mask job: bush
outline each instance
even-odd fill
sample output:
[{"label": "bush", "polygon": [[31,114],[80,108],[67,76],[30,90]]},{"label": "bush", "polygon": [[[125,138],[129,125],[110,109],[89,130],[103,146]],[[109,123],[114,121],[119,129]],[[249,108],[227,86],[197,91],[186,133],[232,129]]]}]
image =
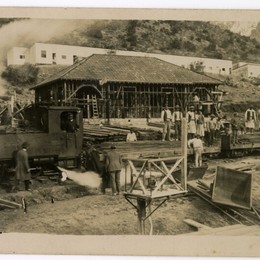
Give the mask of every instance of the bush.
[{"label": "bush", "polygon": [[97,26],[92,26],[88,29],[87,34],[87,36],[92,37],[98,39],[102,39],[103,37],[103,35],[100,28],[95,27]]},{"label": "bush", "polygon": [[170,42],[169,47],[169,49],[181,49],[182,47],[182,41],[176,38],[175,38]]},{"label": "bush", "polygon": [[200,73],[203,73],[204,71],[205,66],[204,65],[202,61],[194,61],[196,62],[192,62],[189,66],[189,69],[192,71]]},{"label": "bush", "polygon": [[186,50],[194,52],[195,50],[196,52],[196,47],[192,42],[188,41],[184,42],[183,46]]},{"label": "bush", "polygon": [[14,85],[18,85],[33,84],[37,82],[37,78],[39,71],[39,67],[38,69],[35,65],[29,64],[23,64],[25,65],[17,66],[8,66],[5,71],[2,72],[2,77],[6,79],[9,82]]}]

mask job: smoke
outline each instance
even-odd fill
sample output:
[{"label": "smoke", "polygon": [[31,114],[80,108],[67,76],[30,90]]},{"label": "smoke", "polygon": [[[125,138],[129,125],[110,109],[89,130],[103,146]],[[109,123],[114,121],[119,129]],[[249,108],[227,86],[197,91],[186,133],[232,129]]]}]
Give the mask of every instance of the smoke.
[{"label": "smoke", "polygon": [[[83,26],[90,25],[94,21],[88,20],[71,20],[49,19],[28,19],[24,20],[18,20],[2,26],[0,29],[0,50],[1,48],[0,57],[0,76],[4,70],[6,65],[7,56],[7,52],[13,47],[25,47],[27,48],[33,46],[34,43],[38,42],[42,42],[42,43],[50,41],[53,37],[57,38],[73,31]],[[0,77],[0,90],[0,95],[4,94],[6,84],[5,80]]]},{"label": "smoke", "polygon": [[64,181],[66,179],[65,176],[73,181],[78,184],[82,186],[84,186],[92,188],[99,188],[101,184],[101,180],[100,176],[96,173],[92,171],[87,171],[82,173],[65,169],[59,167],[59,168],[62,172],[63,178]]},{"label": "smoke", "polygon": [[1,27],[0,30],[0,37],[1,39],[0,44],[0,48],[2,51],[0,55],[0,60],[2,61],[6,60],[6,55],[8,50],[13,47],[31,47],[34,43],[39,42],[47,42],[53,38],[57,38],[73,31],[79,28],[84,25],[88,25],[94,21],[88,20],[71,20],[49,19],[27,19],[25,20],[21,20],[15,21]]},{"label": "smoke", "polygon": [[[62,181],[64,181],[68,178],[75,182],[76,183],[82,186],[84,186],[92,188],[99,188],[101,184],[102,180],[100,176],[96,173],[92,171],[80,172],[73,171],[58,167],[62,173]],[[120,184],[122,188],[125,184],[130,184],[131,182],[131,177],[128,170],[128,174],[125,174],[125,170],[124,167],[121,171],[120,178]]]}]

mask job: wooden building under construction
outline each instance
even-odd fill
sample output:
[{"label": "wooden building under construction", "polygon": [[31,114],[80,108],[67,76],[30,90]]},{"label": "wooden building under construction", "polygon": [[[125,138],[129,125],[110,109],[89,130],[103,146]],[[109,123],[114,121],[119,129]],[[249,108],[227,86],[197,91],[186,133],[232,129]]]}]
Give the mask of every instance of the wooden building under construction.
[{"label": "wooden building under construction", "polygon": [[192,102],[194,92],[200,99],[201,105],[203,110],[208,113],[215,113],[219,105],[221,92],[217,91],[221,82],[205,75],[199,74],[156,58],[146,57],[93,54],[68,67],[56,74],[46,79],[42,82],[34,87],[36,104],[67,106],[77,106],[83,109],[83,114],[85,118],[93,118],[97,117],[105,119],[116,118],[144,118],[148,115],[153,118],[160,117],[161,110],[166,104],[172,111],[178,103],[184,113]]}]

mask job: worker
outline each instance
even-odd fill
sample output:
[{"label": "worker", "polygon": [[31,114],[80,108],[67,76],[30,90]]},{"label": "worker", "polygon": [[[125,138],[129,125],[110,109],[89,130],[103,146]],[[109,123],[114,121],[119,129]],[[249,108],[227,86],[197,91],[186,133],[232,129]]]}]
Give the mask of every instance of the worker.
[{"label": "worker", "polygon": [[206,146],[210,146],[210,131],[209,126],[210,116],[209,114],[205,114],[204,119],[204,139]]},{"label": "worker", "polygon": [[110,179],[112,191],[112,195],[119,195],[120,193],[120,177],[122,161],[121,155],[116,151],[116,146],[111,144],[110,151],[108,151],[106,158],[106,169],[110,176]]},{"label": "worker", "polygon": [[26,142],[25,141],[22,145],[22,148],[17,152],[16,157],[16,167],[15,182],[15,186],[11,189],[15,192],[19,190],[19,186],[21,180],[22,181],[24,182],[25,189],[26,191],[30,191],[30,184],[31,176],[29,163],[28,158],[28,154],[27,150],[29,146],[30,145]]},{"label": "worker", "polygon": [[194,138],[189,140],[188,143],[188,148],[193,148],[195,159],[195,167],[201,167],[202,165],[202,158],[203,148],[203,144],[202,140],[201,140],[199,135],[196,134]]},{"label": "worker", "polygon": [[74,133],[78,131],[79,127],[74,118],[72,113],[69,113],[68,116],[66,123],[65,129],[67,132]]},{"label": "worker", "polygon": [[188,132],[188,139],[190,139],[194,138],[194,137],[196,133],[196,123],[195,119],[196,121],[195,115],[194,106],[190,106],[190,108],[188,112],[187,112]]},{"label": "worker", "polygon": [[239,123],[238,114],[236,111],[233,115],[232,119],[231,120],[232,139],[232,144],[234,145],[238,143],[238,135]]},{"label": "worker", "polygon": [[199,110],[200,108],[200,100],[199,96],[195,93],[193,93],[193,100],[192,100],[196,110]]},{"label": "worker", "polygon": [[126,142],[132,142],[137,141],[137,138],[135,132],[133,132],[133,129],[130,129],[130,131],[127,135]]},{"label": "worker", "polygon": [[209,146],[212,146],[214,142],[215,138],[215,134],[217,126],[217,124],[216,119],[214,114],[211,114],[210,119],[208,123],[209,133]]},{"label": "worker", "polygon": [[245,124],[247,132],[248,132],[252,133],[255,128],[256,114],[256,113],[252,106],[250,106],[249,109],[246,110],[245,115]]},{"label": "worker", "polygon": [[176,140],[181,140],[181,123],[183,116],[181,110],[180,112],[180,107],[181,106],[177,105],[175,106],[175,110],[172,115],[172,121],[174,125],[175,133],[175,140],[178,141]]},{"label": "worker", "polygon": [[205,133],[204,122],[204,115],[203,115],[201,110],[200,109],[196,117],[196,131],[197,135],[198,135],[202,138],[204,138]]},{"label": "worker", "polygon": [[167,104],[163,110],[162,109],[161,116],[161,120],[162,120],[164,124],[163,129],[163,134],[162,141],[166,141],[164,140],[170,141],[170,136],[171,124],[172,116],[171,112],[168,107]]}]

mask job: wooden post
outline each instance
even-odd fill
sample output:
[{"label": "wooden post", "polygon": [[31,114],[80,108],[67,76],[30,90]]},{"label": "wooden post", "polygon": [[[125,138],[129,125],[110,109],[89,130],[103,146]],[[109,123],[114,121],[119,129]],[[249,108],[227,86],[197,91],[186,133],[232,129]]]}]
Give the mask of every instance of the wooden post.
[{"label": "wooden post", "polygon": [[65,104],[66,106],[67,100],[67,84],[65,80],[64,82],[64,87],[63,85],[64,91],[63,102],[64,100]]},{"label": "wooden post", "polygon": [[184,190],[187,190],[187,154],[188,150],[187,143],[187,121],[185,117],[182,120],[182,136],[181,140],[182,140],[181,144],[182,148],[182,154],[183,158],[181,168],[181,185]]},{"label": "wooden post", "polygon": [[145,224],[144,219],[146,216],[146,200],[137,198],[137,203],[138,211],[137,209],[138,216],[139,232],[139,234],[144,235],[145,233]]},{"label": "wooden post", "polygon": [[89,94],[87,94],[87,118],[89,121],[90,117],[90,107],[89,103],[90,101]]}]

